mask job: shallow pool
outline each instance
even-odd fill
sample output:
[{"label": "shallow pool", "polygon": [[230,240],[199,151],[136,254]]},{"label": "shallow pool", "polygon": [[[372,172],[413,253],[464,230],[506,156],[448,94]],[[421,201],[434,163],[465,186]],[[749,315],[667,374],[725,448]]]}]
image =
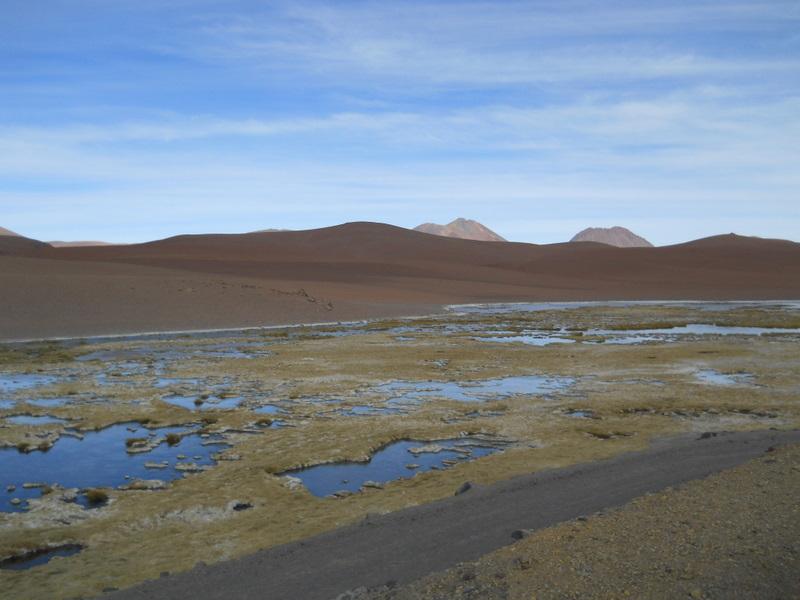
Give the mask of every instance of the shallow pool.
[{"label": "shallow pool", "polygon": [[84,548],[76,544],[66,544],[57,547],[40,549],[18,556],[14,556],[0,561],[0,569],[9,570],[25,570],[45,564],[55,557],[68,557],[78,553]]},{"label": "shallow pool", "polygon": [[[204,439],[195,433],[184,436],[174,447],[162,440],[168,433],[179,434],[193,431],[193,428],[182,427],[146,428],[137,423],[115,424],[99,431],[84,433],[84,439],[63,436],[46,452],[21,453],[14,449],[0,449],[0,511],[24,511],[24,503],[14,507],[10,502],[12,498],[28,499],[40,497],[40,488],[23,488],[24,483],[58,484],[66,488],[118,487],[135,479],[156,479],[168,481],[181,477],[183,472],[175,468],[176,463],[190,462],[199,465],[214,465],[211,455],[221,450],[219,445],[203,445]],[[144,439],[161,438],[162,442],[150,451],[134,454],[127,453],[126,440],[131,438]],[[147,468],[144,463],[167,465],[163,468]],[[8,491],[7,486],[16,486],[15,491]]]},{"label": "shallow pool", "polygon": [[54,376],[39,374],[13,373],[2,373],[0,376],[0,393],[9,393],[25,389],[30,389],[52,384],[58,379]]},{"label": "shallow pool", "polygon": [[374,387],[371,391],[387,396],[389,405],[406,404],[415,404],[428,399],[443,398],[464,402],[480,402],[500,399],[516,395],[546,395],[566,390],[576,382],[572,377],[527,375],[483,380],[474,380],[462,382],[445,382],[427,381],[423,382],[401,381],[391,382]]},{"label": "shallow pool", "polygon": [[695,372],[695,376],[701,383],[713,385],[725,386],[748,385],[753,383],[754,377],[752,374],[744,373],[724,373],[711,369],[706,369]]},{"label": "shallow pool", "polygon": [[[503,446],[465,438],[429,442],[409,440],[394,442],[380,449],[373,454],[369,462],[346,462],[318,465],[298,470],[284,472],[280,475],[290,475],[300,479],[305,487],[315,496],[325,497],[341,491],[358,492],[365,483],[373,482],[381,485],[394,480],[411,477],[416,473],[437,469],[445,469],[457,462],[476,459],[500,451]],[[411,452],[414,450],[424,450],[421,452]]]}]

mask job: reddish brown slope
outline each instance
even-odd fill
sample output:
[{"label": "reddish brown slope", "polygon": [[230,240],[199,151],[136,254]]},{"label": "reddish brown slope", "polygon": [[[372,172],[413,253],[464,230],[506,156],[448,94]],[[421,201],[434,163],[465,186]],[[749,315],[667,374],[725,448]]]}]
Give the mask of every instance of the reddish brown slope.
[{"label": "reddish brown slope", "polygon": [[0,237],[0,255],[9,256],[23,256],[33,254],[42,249],[48,247],[46,243],[35,240],[14,234],[2,234]]},{"label": "reddish brown slope", "polygon": [[[722,297],[800,297],[800,244],[779,240],[770,240],[728,235],[662,248],[617,248],[597,243],[568,243],[543,246],[517,243],[494,244],[432,236],[392,226],[370,223],[354,223],[308,231],[220,235],[182,236],[140,245],[104,247],[47,249],[41,255],[55,258],[121,262],[265,278],[368,284],[392,278],[405,278],[410,289],[415,287],[413,279],[431,279],[458,287],[464,283],[475,284],[473,296],[492,296],[492,289],[479,289],[485,284],[520,286],[549,297],[561,297],[568,289],[582,297]],[[461,298],[463,292],[454,290],[455,299]]]},{"label": "reddish brown slope", "polygon": [[[440,237],[381,224],[352,223],[318,230],[227,235],[180,236],[139,245],[68,248],[38,247],[30,253],[38,258],[5,258],[0,264],[0,338],[40,335],[104,333],[145,329],[184,329],[343,319],[369,316],[426,312],[446,303],[528,300],[647,299],[800,299],[800,243],[725,235],[674,246],[657,248],[617,248],[597,243],[568,243],[543,246],[514,243],[496,244]],[[287,294],[304,289],[317,303],[302,294]]]}]

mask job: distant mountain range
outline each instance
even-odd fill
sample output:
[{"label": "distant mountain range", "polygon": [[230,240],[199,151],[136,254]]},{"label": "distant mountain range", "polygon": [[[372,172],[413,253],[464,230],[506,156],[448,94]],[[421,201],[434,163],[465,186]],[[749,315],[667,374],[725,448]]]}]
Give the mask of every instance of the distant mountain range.
[{"label": "distant mountain range", "polygon": [[575,235],[569,242],[596,242],[618,247],[653,247],[653,244],[623,227],[617,226],[609,228],[587,228]]},{"label": "distant mountain range", "polygon": [[493,243],[451,238],[378,223],[358,222],[306,231],[229,234],[182,235],[141,244],[58,248],[20,236],[0,235],[0,340],[240,327],[351,320],[399,315],[430,314],[443,305],[466,303],[581,300],[792,299],[800,297],[800,243],[726,235],[663,247],[623,249],[599,243]]},{"label": "distant mountain range", "polygon": [[[0,245],[0,253],[6,253],[11,249],[38,247],[49,245],[53,247],[73,247],[96,246],[107,246],[112,244],[100,241],[56,241],[42,242],[28,238],[6,228],[0,227],[0,236],[5,238]],[[4,248],[6,252],[3,252]]]},{"label": "distant mountain range", "polygon": [[96,246],[102,246],[115,245],[110,243],[101,241],[49,241],[47,243],[54,247],[73,247]]},{"label": "distant mountain range", "polygon": [[507,240],[477,221],[461,218],[457,218],[446,225],[442,225],[433,223],[424,223],[414,228],[415,231],[446,237],[480,241],[506,242]]}]

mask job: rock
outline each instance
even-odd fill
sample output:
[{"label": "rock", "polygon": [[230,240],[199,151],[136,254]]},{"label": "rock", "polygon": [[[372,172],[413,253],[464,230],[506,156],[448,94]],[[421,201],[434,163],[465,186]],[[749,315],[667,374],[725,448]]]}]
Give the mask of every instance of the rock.
[{"label": "rock", "polygon": [[437,453],[441,452],[444,448],[437,444],[429,444],[410,448],[407,451],[415,455],[426,453]]},{"label": "rock", "polygon": [[516,567],[520,570],[527,570],[533,565],[530,559],[519,557],[517,557],[514,561]]},{"label": "rock", "polygon": [[161,480],[153,479],[155,480],[135,480],[130,483],[120,487],[119,490],[160,490],[165,489],[169,486],[167,483]]},{"label": "rock", "polygon": [[253,507],[252,503],[237,501],[232,501],[228,506],[231,510],[239,512],[242,511],[247,510]]},{"label": "rock", "polygon": [[456,490],[454,495],[458,496],[472,489],[473,486],[472,486],[471,482],[467,481],[468,482],[465,482]]},{"label": "rock", "polygon": [[25,489],[31,489],[42,488],[46,487],[46,483],[36,482],[26,482],[21,485]]},{"label": "rock", "polygon": [[19,498],[12,498],[10,501],[11,504],[15,506],[19,506],[22,502],[23,501]]},{"label": "rock", "polygon": [[354,495],[354,492],[347,490],[342,490],[332,493],[330,497],[337,498],[343,498],[348,497]]},{"label": "rock", "polygon": [[377,482],[369,480],[364,482],[363,483],[361,487],[366,488],[383,489],[384,485],[378,482]]},{"label": "rock", "polygon": [[6,491],[10,493],[10,492],[14,492],[16,490],[16,486],[14,485],[9,485],[6,487]]},{"label": "rock", "polygon": [[405,468],[411,470],[417,469],[421,466],[418,464],[414,463],[410,463],[405,465]]},{"label": "rock", "polygon": [[535,532],[535,530],[527,529],[519,529],[511,532],[511,537],[515,540],[520,540],[530,536]]},{"label": "rock", "polygon": [[126,447],[127,453],[132,454],[136,454],[145,453],[149,452],[155,448],[159,445],[161,440],[153,437],[144,441],[136,442],[131,445]]},{"label": "rock", "polygon": [[215,460],[220,461],[236,461],[241,460],[241,455],[234,453],[216,453],[211,457]]},{"label": "rock", "polygon": [[457,447],[452,447],[454,448],[450,448],[450,451],[461,454],[467,456],[471,455],[473,451],[467,448]]},{"label": "rock", "polygon": [[716,432],[703,432],[699,437],[698,439],[708,439],[714,437],[718,435]]},{"label": "rock", "polygon": [[301,479],[293,476],[286,475],[282,479],[284,480],[283,485],[287,488],[293,491],[303,488],[303,483]]},{"label": "rock", "polygon": [[365,598],[369,591],[365,586],[361,586],[344,592],[338,595],[334,600],[357,600],[363,598]]},{"label": "rock", "polygon": [[189,462],[183,463],[180,462],[175,464],[175,469],[182,472],[192,473],[201,472],[210,469],[211,467],[207,465],[199,465],[193,462]]},{"label": "rock", "polygon": [[182,460],[187,458],[186,455],[182,454],[178,454],[176,457],[177,459]]},{"label": "rock", "polygon": [[148,469],[165,469],[169,466],[167,462],[158,463],[154,462],[145,462],[144,467]]}]

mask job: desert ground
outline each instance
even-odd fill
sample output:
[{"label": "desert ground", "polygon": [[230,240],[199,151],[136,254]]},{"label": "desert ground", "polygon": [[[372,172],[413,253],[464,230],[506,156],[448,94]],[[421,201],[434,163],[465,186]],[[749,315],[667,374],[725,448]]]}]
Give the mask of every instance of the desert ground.
[{"label": "desert ground", "polygon": [[432,314],[448,304],[515,301],[616,300],[744,300],[800,298],[800,243],[725,235],[659,248],[618,248],[596,243],[533,244],[474,241],[441,237],[377,223],[350,223],[317,230],[226,235],[180,236],[141,245],[54,248],[25,238],[0,235],[0,341],[162,331],[174,331],[341,321],[364,318]]},{"label": "desert ground", "polygon": [[[0,360],[3,511],[0,515],[0,579],[3,598],[87,598],[226,561],[315,536],[380,515],[449,498],[466,482],[483,489],[528,474],[616,457],[678,434],[701,440],[728,432],[759,431],[791,436],[800,426],[800,310],[796,302],[631,302],[457,307],[444,314],[409,318],[378,318],[362,322],[210,333],[5,343]],[[620,512],[540,532],[514,546],[534,557],[540,547],[590,553],[594,537],[572,535],[572,528],[614,530],[613,546],[645,544],[664,522],[641,528],[650,498]],[[476,564],[469,597],[482,597],[487,569],[505,573],[507,584],[497,594],[522,594],[529,575],[512,570],[503,549]],[[776,550],[797,561],[794,546],[777,549],[755,533],[741,543],[766,552],[762,562],[744,561],[753,579],[786,590],[770,565]],[[796,531],[797,517],[784,500],[798,482],[791,448],[779,457],[783,483],[772,500],[788,530]],[[713,587],[700,569],[687,589],[680,568],[659,574],[659,590],[707,593]],[[458,595],[451,572],[411,587],[367,593]],[[771,466],[758,476],[720,475],[752,490],[776,477]],[[690,487],[665,494],[670,512],[683,515],[687,494],[703,494]],[[698,516],[714,541],[727,526],[707,513]],[[105,467],[89,473],[69,467],[100,454]],[[636,589],[636,582],[611,581],[605,589]],[[573,572],[565,590],[579,594],[582,587]],[[32,568],[18,569],[32,558],[41,561]],[[750,506],[752,519],[766,518]],[[742,467],[750,474],[763,463]]]}]

